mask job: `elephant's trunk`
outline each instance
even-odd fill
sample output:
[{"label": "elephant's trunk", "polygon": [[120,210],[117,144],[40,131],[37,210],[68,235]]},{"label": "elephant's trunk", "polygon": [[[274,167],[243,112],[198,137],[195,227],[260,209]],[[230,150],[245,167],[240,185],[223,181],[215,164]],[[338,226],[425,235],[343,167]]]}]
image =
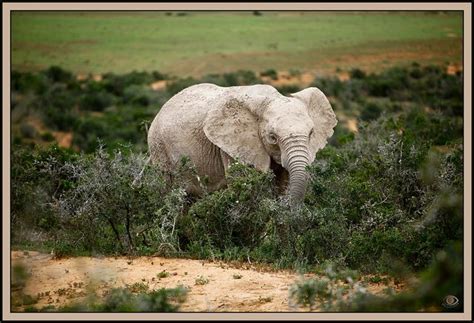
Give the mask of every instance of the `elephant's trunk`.
[{"label": "elephant's trunk", "polygon": [[283,166],[289,171],[289,183],[288,192],[291,205],[295,205],[299,203],[303,200],[306,191],[306,187],[309,179],[309,175],[306,170],[306,166],[310,165],[310,160],[308,142],[307,136],[293,136],[282,140]]}]

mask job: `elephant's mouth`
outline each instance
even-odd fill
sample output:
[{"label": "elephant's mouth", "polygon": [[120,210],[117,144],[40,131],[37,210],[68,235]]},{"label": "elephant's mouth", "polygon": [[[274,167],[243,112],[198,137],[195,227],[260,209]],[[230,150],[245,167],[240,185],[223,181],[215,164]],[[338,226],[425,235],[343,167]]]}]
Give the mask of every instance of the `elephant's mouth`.
[{"label": "elephant's mouth", "polygon": [[272,162],[275,162],[280,165],[282,164],[281,160],[281,156],[279,155],[275,155],[277,156],[272,157]]},{"label": "elephant's mouth", "polygon": [[288,172],[281,164],[277,162],[273,159],[271,159],[270,169],[271,169],[275,176],[275,183],[278,189],[279,194],[283,194],[286,192],[288,184],[289,177],[289,173]]}]

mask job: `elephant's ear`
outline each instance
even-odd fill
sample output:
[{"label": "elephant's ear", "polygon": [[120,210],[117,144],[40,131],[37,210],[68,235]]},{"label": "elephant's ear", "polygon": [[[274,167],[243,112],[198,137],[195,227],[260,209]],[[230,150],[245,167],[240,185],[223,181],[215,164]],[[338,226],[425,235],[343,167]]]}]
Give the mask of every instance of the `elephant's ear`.
[{"label": "elephant's ear", "polygon": [[204,132],[209,140],[233,158],[254,166],[256,168],[263,171],[268,171],[270,164],[270,159],[259,136],[259,127],[257,117],[251,112],[250,107],[251,102],[244,102],[235,98],[230,98],[220,105],[209,111],[204,122]]},{"label": "elephant's ear", "polygon": [[311,154],[311,161],[313,160],[316,154],[320,149],[324,148],[327,143],[327,139],[331,137],[334,132],[333,128],[337,125],[337,119],[328,99],[321,90],[315,87],[309,87],[299,92],[291,94],[294,97],[304,102],[308,109],[309,114],[312,119],[315,126],[314,131],[310,139],[309,143]]}]

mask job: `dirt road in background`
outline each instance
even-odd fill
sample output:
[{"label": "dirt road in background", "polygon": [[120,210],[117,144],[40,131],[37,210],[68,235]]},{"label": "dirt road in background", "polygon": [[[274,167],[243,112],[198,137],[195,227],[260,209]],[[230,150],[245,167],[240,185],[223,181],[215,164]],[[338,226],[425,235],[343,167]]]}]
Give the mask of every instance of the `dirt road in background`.
[{"label": "dirt road in background", "polygon": [[[182,285],[190,288],[185,302],[179,311],[188,312],[281,312],[305,311],[298,309],[289,304],[289,288],[300,276],[294,272],[265,270],[254,266],[241,264],[241,269],[228,264],[207,261],[156,257],[140,257],[131,259],[126,257],[77,257],[54,260],[51,255],[32,251],[12,251],[12,264],[21,263],[27,267],[31,275],[27,282],[23,292],[34,297],[40,296],[34,307],[39,308],[49,305],[62,306],[85,298],[87,294],[87,286],[93,284],[98,296],[112,287],[125,287],[140,283],[148,285],[149,289],[172,288]],[[389,285],[371,283],[368,287],[369,292],[379,293]],[[204,285],[196,284],[197,280],[201,282],[208,280]],[[401,288],[390,283],[390,287],[397,289]],[[159,272],[168,272],[160,278]]]}]

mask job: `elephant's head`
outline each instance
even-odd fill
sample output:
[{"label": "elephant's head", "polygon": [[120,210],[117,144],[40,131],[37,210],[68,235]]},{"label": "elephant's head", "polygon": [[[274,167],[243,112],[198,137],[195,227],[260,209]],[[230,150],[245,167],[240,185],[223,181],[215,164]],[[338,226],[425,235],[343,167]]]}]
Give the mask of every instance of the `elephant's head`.
[{"label": "elephant's head", "polygon": [[313,162],[317,151],[325,146],[337,123],[336,117],[326,96],[317,87],[311,87],[293,94],[289,97],[283,96],[274,89],[267,86],[259,86],[261,90],[250,94],[238,95],[230,95],[223,105],[212,110],[208,113],[204,126],[204,131],[209,140],[219,147],[229,155],[264,171],[269,170],[271,159],[282,166],[289,172],[289,182],[288,193],[292,204],[303,199],[309,177],[305,168]]}]

